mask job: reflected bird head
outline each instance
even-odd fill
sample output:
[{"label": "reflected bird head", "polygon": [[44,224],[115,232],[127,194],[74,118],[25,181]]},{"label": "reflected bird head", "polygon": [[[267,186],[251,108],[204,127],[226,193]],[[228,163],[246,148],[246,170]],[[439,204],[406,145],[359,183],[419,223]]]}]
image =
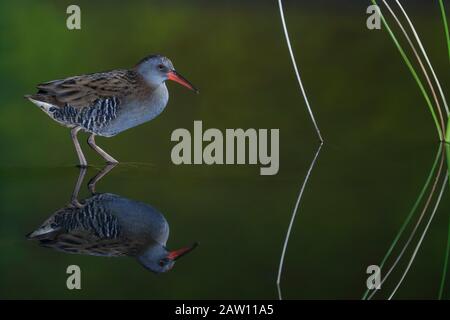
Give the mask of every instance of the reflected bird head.
[{"label": "reflected bird head", "polygon": [[192,246],[186,247],[176,250],[171,251],[167,250],[164,246],[160,245],[156,245],[149,248],[143,253],[137,257],[138,261],[147,269],[153,272],[157,273],[161,273],[166,272],[172,269],[176,261],[183,256],[184,256],[193,250],[198,246],[198,243],[194,243]]}]

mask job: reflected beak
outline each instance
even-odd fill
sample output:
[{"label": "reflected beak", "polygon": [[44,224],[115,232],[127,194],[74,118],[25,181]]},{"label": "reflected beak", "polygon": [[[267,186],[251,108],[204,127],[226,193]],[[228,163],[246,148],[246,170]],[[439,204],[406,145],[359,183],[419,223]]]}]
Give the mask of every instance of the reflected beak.
[{"label": "reflected beak", "polygon": [[174,261],[187,254],[193,250],[198,246],[198,243],[194,243],[192,246],[183,248],[178,250],[170,251],[168,255],[167,254],[167,259],[172,260]]},{"label": "reflected beak", "polygon": [[198,94],[199,93],[198,89],[197,89],[186,79],[174,70],[172,70],[167,73],[168,79],[176,82],[188,88]]}]

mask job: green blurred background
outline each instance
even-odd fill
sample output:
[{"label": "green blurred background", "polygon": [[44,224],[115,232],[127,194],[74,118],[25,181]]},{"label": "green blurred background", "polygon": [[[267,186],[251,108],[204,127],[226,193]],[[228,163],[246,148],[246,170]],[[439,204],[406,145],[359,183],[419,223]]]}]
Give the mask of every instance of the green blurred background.
[{"label": "green blurred background", "polygon": [[[276,1],[94,1],[76,1],[81,8],[82,30],[72,31],[66,29],[66,7],[74,1],[1,1],[0,6],[0,219],[0,298],[132,298],[155,299],[171,298],[206,299],[221,298],[278,299],[275,281],[284,238],[298,192],[318,144],[317,139],[295,79],[282,30]],[[331,1],[309,4],[305,1],[285,2],[286,17],[298,63],[312,105],[326,142],[319,157],[304,195],[292,232],[281,280],[283,297],[289,299],[306,298],[359,299],[365,290],[367,265],[379,263],[418,195],[433,162],[438,145],[434,125],[423,98],[385,30],[368,31],[365,10],[371,1]],[[195,95],[178,85],[169,83],[170,97],[168,108],[152,122],[127,131],[111,139],[97,139],[98,144],[123,163],[97,185],[97,191],[114,193],[153,205],[164,214],[170,225],[169,248],[175,248],[198,241],[202,244],[167,274],[156,275],[147,271],[131,258],[104,258],[64,254],[43,248],[25,239],[25,235],[36,228],[49,216],[68,202],[78,174],[76,155],[67,129],[59,126],[22,96],[35,90],[36,83],[79,74],[133,66],[138,60],[151,53],[160,53],[169,57],[180,72],[200,88],[201,94]],[[277,176],[259,176],[259,166],[174,166],[170,159],[170,133],[177,128],[192,129],[194,120],[202,120],[204,128],[280,128],[280,170]],[[411,270],[399,290],[397,298],[437,298],[446,248],[449,203],[447,190]],[[450,84],[446,46],[437,1],[403,1],[413,19],[446,93]],[[66,290],[66,266],[78,264],[82,271],[82,290]],[[93,165],[87,173],[93,177],[102,166],[102,160],[82,143],[88,159]],[[384,298],[399,279],[407,262],[403,262],[377,297]],[[443,297],[450,297],[447,285]],[[89,196],[84,187],[81,198]]]}]

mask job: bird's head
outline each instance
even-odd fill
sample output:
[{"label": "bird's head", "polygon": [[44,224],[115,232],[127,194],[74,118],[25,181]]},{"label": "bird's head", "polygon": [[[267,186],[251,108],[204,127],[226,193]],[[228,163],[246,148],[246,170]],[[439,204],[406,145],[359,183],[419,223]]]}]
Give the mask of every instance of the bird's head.
[{"label": "bird's head", "polygon": [[199,92],[191,83],[177,72],[174,67],[172,63],[168,58],[161,55],[151,55],[141,60],[135,67],[138,73],[142,75],[147,82],[149,84],[153,87],[157,87],[165,81],[170,80],[177,82],[182,85],[199,94]]},{"label": "bird's head", "polygon": [[176,261],[183,256],[187,254],[197,247],[197,242],[194,245],[176,250],[171,251],[167,250],[164,246],[159,245],[149,248],[137,257],[138,261],[147,269],[153,272],[158,273],[166,272],[172,269]]}]

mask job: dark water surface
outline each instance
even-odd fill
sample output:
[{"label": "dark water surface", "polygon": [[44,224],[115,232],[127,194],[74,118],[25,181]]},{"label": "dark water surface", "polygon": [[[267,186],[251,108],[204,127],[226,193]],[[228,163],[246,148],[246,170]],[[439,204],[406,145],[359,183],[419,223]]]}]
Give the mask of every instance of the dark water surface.
[{"label": "dark water surface", "polygon": [[[285,237],[298,195],[319,145],[292,70],[275,2],[247,3],[168,4],[141,2],[82,2],[82,31],[68,31],[65,27],[65,1],[20,1],[0,4],[0,77],[2,106],[0,110],[0,298],[251,298],[278,299],[276,280]],[[365,28],[365,4],[322,7],[296,5],[288,1],[285,10],[295,52],[309,96],[325,140],[307,184],[290,235],[281,276],[282,298],[361,298],[366,290],[367,266],[380,263],[416,201],[433,166],[439,148],[433,123],[420,92],[385,31],[370,31]],[[59,126],[21,96],[33,91],[36,83],[71,75],[131,66],[141,58],[157,51],[170,57],[179,71],[201,89],[198,96],[173,83],[168,85],[171,96],[167,109],[155,120],[110,139],[98,138],[97,143],[122,162],[96,184],[96,193],[110,193],[155,207],[164,217],[171,228],[166,247],[176,249],[199,242],[199,247],[177,261],[171,272],[155,274],[142,267],[134,257],[113,258],[68,254],[43,247],[25,237],[59,209],[67,206],[80,173],[68,130]],[[202,120],[205,128],[280,128],[280,170],[276,176],[260,176],[257,165],[173,165],[170,159],[172,130],[183,127],[192,131],[194,120]],[[449,220],[449,192],[446,188],[422,243],[395,298],[438,298],[445,258]],[[374,298],[387,298],[398,283],[431,216],[442,187],[447,168],[439,154],[430,186],[382,271],[390,268],[413,230],[437,175],[438,181],[420,226],[397,266]],[[450,82],[444,37],[437,5],[407,6],[446,92]],[[103,162],[82,143],[91,165],[80,188],[79,201],[92,197],[86,183],[103,168]],[[82,290],[66,290],[66,266],[76,264],[82,269]],[[444,285],[443,298],[449,298],[448,285]]]}]

